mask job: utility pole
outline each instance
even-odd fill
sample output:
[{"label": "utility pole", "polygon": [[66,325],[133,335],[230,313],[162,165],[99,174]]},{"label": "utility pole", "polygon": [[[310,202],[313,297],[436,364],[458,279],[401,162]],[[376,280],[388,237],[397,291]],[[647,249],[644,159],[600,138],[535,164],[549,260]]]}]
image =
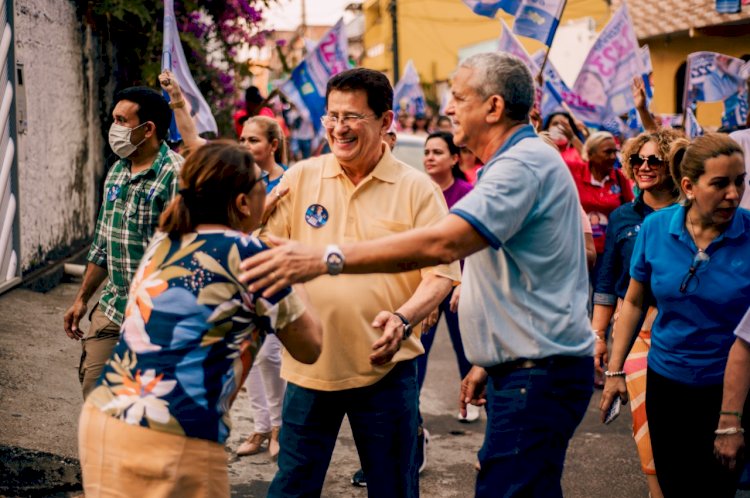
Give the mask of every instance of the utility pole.
[{"label": "utility pole", "polygon": [[399,54],[398,29],[397,0],[390,0],[388,8],[392,21],[392,43],[393,65],[393,84],[395,85],[399,79]]}]

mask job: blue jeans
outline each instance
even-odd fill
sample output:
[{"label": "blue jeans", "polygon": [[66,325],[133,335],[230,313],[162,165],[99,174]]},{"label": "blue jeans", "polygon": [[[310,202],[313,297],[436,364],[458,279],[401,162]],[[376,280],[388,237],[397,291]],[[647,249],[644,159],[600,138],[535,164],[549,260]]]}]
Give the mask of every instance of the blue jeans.
[{"label": "blue jeans", "polygon": [[519,497],[562,498],[561,479],[568,442],[585,414],[593,391],[593,359],[589,357],[575,357],[555,356],[542,360],[543,366],[513,370],[499,366],[488,369],[487,400],[488,419],[484,444],[479,452],[480,471],[477,477],[476,498]]},{"label": "blue jeans", "polygon": [[[466,358],[462,344],[459,326],[458,315],[450,310],[450,302],[453,292],[452,290],[439,306],[438,321],[444,313],[449,334],[457,360],[460,377],[462,379],[467,375],[472,366]],[[425,350],[424,354],[417,357],[418,371],[418,381],[420,392],[424,382],[427,368],[428,356],[435,338],[437,327],[437,323],[432,327],[421,334],[421,341]]]},{"label": "blue jeans", "polygon": [[419,497],[418,469],[414,462],[416,456],[418,395],[415,359],[398,363],[388,374],[375,384],[360,388],[329,392],[309,389],[288,382],[283,408],[280,438],[279,469],[270,486],[268,497],[319,497],[344,415],[348,417],[363,470],[367,478],[368,497]]}]

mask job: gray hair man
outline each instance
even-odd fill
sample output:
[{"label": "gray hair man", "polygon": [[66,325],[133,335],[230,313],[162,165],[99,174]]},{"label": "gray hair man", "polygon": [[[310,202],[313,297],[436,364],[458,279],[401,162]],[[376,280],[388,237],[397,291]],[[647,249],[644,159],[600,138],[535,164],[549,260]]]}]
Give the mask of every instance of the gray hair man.
[{"label": "gray hair man", "polygon": [[[460,404],[463,412],[468,403],[487,406],[488,418],[485,440],[478,456],[481,466],[476,485],[476,496],[562,496],[560,481],[568,442],[584,415],[592,393],[594,340],[587,318],[588,281],[579,203],[573,180],[558,152],[544,143],[527,122],[534,95],[532,75],[518,58],[505,54],[477,54],[460,63],[452,84],[452,100],[446,112],[453,118],[456,143],[470,148],[486,165],[473,191],[454,205],[449,215],[435,225],[376,240],[342,246],[344,273],[394,272],[465,258],[459,317],[466,356],[474,366],[462,382]],[[276,240],[280,246],[246,262],[245,281],[260,278],[250,288],[271,285],[269,293],[292,282],[305,281],[326,272],[322,249]]]}]

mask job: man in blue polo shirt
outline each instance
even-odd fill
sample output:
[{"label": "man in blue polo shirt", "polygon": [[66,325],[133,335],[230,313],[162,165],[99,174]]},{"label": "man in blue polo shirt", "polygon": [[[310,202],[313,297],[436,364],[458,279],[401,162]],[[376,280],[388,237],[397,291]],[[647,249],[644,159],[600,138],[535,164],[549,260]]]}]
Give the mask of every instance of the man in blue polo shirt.
[{"label": "man in blue polo shirt", "polygon": [[[484,444],[479,453],[481,467],[476,484],[477,497],[514,496],[562,497],[560,482],[568,442],[585,412],[592,393],[594,339],[587,317],[588,282],[579,203],[574,181],[558,152],[542,141],[527,122],[534,95],[532,75],[519,58],[506,54],[479,54],[462,61],[453,79],[452,101],[447,110],[455,125],[455,143],[470,148],[486,165],[474,189],[453,207],[451,214],[433,226],[379,239],[331,248],[311,248],[274,238],[279,247],[245,262],[244,280],[259,278],[250,288],[271,284],[270,291],[291,281],[305,281],[325,273],[397,272],[466,258],[459,314],[466,356],[475,366],[462,382],[461,411],[469,403],[488,406],[488,422]],[[396,342],[402,337],[401,325],[389,332]]]}]

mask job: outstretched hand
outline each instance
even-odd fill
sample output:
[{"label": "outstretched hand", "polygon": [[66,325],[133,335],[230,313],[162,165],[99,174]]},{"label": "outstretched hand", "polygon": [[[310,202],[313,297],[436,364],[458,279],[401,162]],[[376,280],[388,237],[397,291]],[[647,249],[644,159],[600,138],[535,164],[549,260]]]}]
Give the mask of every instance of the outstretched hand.
[{"label": "outstretched hand", "polygon": [[239,278],[242,283],[248,284],[248,291],[255,292],[264,287],[263,297],[269,297],[295,283],[302,283],[310,280],[327,272],[327,268],[323,259],[323,250],[305,246],[297,242],[270,235],[268,239],[273,247],[242,261],[240,267],[243,271]]}]

